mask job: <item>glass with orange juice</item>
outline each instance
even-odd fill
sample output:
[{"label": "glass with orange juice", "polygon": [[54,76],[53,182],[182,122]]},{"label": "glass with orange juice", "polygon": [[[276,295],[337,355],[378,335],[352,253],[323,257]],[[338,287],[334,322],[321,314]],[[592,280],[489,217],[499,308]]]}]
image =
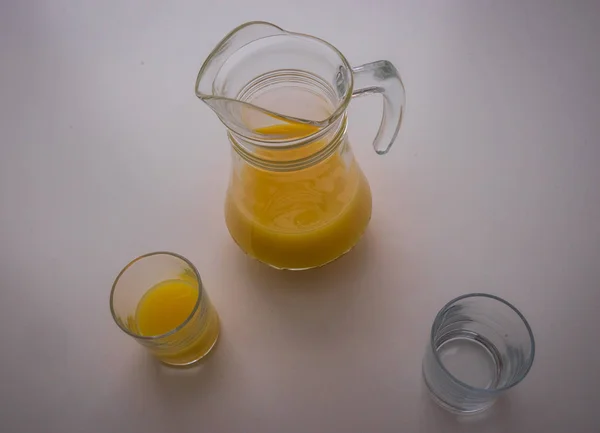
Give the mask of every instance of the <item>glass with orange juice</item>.
[{"label": "glass with orange juice", "polygon": [[390,62],[380,61],[352,68],[344,57],[335,47],[316,37],[286,31],[270,23],[250,22],[236,28],[221,41],[203,64],[196,82],[196,95],[214,111],[227,128],[232,151],[233,161],[225,209],[225,220],[231,236],[243,251],[249,255],[275,268],[299,270],[321,266],[337,258],[352,248],[364,232],[370,219],[372,202],[369,184],[354,157],[346,133],[347,121],[346,110],[352,97],[367,94],[382,94],[384,103],[381,125],[373,144],[377,153],[386,154],[398,133],[404,109],[404,89],[397,71]]},{"label": "glass with orange juice", "polygon": [[208,354],[215,345],[219,335],[219,320],[216,311],[212,305],[204,288],[198,272],[192,263],[184,257],[168,252],[156,252],[139,257],[128,264],[119,274],[114,282],[110,297],[111,312],[116,323],[124,332],[133,337],[161,361],[171,366],[185,366],[193,364]]}]

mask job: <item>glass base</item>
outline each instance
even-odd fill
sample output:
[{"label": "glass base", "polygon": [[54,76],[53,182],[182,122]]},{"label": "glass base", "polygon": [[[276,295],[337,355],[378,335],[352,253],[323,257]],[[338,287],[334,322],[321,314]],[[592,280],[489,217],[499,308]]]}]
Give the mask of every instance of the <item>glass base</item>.
[{"label": "glass base", "polygon": [[423,378],[431,396],[436,403],[444,409],[456,414],[477,414],[490,408],[496,400],[494,396],[486,396],[482,391],[489,389],[495,389],[499,384],[504,365],[499,351],[490,340],[476,332],[462,329],[449,332],[440,337],[436,348],[436,352],[440,362],[446,370],[454,379],[469,385],[455,387],[449,386],[444,382],[440,382],[438,377],[434,374],[428,379],[434,382],[430,384],[424,370]]},{"label": "glass base", "polygon": [[192,367],[198,364],[206,358],[213,350],[217,344],[219,340],[220,334],[220,322],[216,322],[219,328],[216,338],[210,347],[202,354],[198,356],[198,358],[192,360],[184,363],[175,363],[163,360],[164,359],[158,359],[162,364],[169,367],[182,368],[187,368]]},{"label": "glass base", "polygon": [[447,402],[439,397],[434,391],[431,386],[428,382],[426,377],[423,373],[423,379],[425,384],[427,388],[428,394],[432,401],[440,407],[445,410],[451,413],[458,415],[478,415],[492,407],[496,400],[492,400],[474,409],[466,409],[452,405]]},{"label": "glass base", "polygon": [[336,257],[331,260],[319,265],[315,266],[302,268],[298,268],[278,267],[268,263],[262,261],[251,256],[249,256],[253,258],[259,262],[277,270],[292,271],[303,271],[307,270],[320,268],[329,264],[336,261],[351,251],[357,245],[360,240],[360,238],[353,246]]},{"label": "glass base", "polygon": [[473,387],[484,389],[495,388],[498,384],[500,377],[502,366],[502,361],[497,349],[486,339],[473,332],[456,332],[456,335],[449,336],[437,349],[438,356],[441,362],[451,375],[457,379]]}]

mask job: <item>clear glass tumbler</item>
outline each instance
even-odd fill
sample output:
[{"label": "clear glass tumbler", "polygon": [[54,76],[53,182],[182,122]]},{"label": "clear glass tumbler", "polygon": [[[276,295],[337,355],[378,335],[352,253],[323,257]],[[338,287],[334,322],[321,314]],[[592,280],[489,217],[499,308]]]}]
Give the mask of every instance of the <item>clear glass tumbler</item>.
[{"label": "clear glass tumbler", "polygon": [[113,283],[110,299],[111,313],[116,323],[123,331],[145,347],[163,363],[174,366],[186,366],[194,363],[207,355],[214,346],[219,336],[219,321],[218,316],[208,297],[196,268],[189,260],[177,254],[168,252],[154,252],[136,258],[121,271]]},{"label": "clear glass tumbler", "polygon": [[437,315],[432,326],[430,342],[427,347],[423,362],[423,377],[432,397],[440,406],[454,413],[467,414],[477,413],[489,408],[500,394],[519,383],[528,373],[533,362],[535,350],[534,338],[530,327],[523,315],[513,306],[504,300],[492,295],[475,293],[461,296],[447,303]]}]

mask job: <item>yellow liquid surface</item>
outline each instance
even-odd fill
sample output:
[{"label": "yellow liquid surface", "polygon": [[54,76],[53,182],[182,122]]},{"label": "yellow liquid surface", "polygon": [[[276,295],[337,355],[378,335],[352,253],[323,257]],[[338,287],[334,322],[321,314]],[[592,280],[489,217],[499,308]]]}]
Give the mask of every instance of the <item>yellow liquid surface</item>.
[{"label": "yellow liquid surface", "polygon": [[[173,279],[161,282],[149,289],[138,303],[135,319],[139,334],[145,336],[158,336],[168,333],[184,323],[189,317],[193,310],[198,298],[198,286],[196,282],[183,279]],[[215,343],[219,333],[218,317],[208,298],[204,294],[197,311],[185,326],[171,335],[158,339],[155,346],[151,349],[157,357],[167,363],[177,365],[185,365],[195,361],[208,353]]]},{"label": "yellow liquid surface", "polygon": [[[355,245],[365,230],[371,216],[371,192],[367,181],[351,153],[342,148],[326,159],[304,169],[288,172],[268,171],[246,164],[235,174],[229,188],[226,204],[226,222],[232,237],[245,252],[259,260],[278,268],[295,269],[304,269],[323,265],[345,253]],[[260,157],[272,160],[294,160],[309,156],[328,143],[316,142],[296,149],[282,150],[261,150]],[[304,137],[316,131],[313,126],[298,124],[283,124],[262,128],[257,132],[290,137]]]}]

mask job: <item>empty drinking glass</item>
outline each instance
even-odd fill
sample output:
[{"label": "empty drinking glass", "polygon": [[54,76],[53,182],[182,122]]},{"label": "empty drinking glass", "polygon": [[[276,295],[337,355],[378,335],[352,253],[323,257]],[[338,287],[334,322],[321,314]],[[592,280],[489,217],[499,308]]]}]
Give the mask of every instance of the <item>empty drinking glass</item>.
[{"label": "empty drinking glass", "polygon": [[432,326],[430,339],[423,362],[423,374],[424,380],[433,398],[440,406],[454,413],[467,414],[477,413],[489,408],[500,394],[519,383],[527,375],[533,362],[535,350],[534,338],[530,327],[523,315],[511,304],[500,298],[492,295],[476,293],[461,296],[447,303],[437,315]]}]

